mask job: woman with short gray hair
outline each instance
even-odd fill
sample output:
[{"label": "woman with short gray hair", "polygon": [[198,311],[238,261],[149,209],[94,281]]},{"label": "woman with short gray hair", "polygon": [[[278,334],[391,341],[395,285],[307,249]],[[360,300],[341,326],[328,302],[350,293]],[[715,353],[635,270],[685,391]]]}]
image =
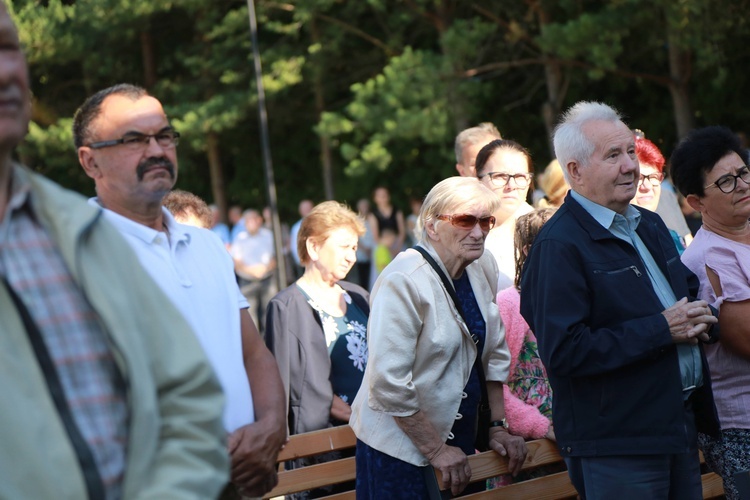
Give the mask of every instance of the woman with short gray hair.
[{"label": "woman with short gray hair", "polygon": [[488,401],[491,424],[486,436],[489,447],[510,458],[511,471],[518,472],[527,453],[523,439],[507,434],[502,388],[508,374],[509,354],[494,298],[496,293],[497,269],[493,256],[484,253],[484,241],[495,220],[493,214],[499,202],[496,196],[475,178],[452,177],[437,184],[425,198],[417,224],[418,245],[400,254],[383,270],[374,287],[368,333],[369,359],[362,385],[352,407],[351,425],[357,437],[357,498],[427,498],[434,466],[442,471],[443,487],[458,495],[468,484],[471,474],[466,456],[475,452],[480,400]]}]

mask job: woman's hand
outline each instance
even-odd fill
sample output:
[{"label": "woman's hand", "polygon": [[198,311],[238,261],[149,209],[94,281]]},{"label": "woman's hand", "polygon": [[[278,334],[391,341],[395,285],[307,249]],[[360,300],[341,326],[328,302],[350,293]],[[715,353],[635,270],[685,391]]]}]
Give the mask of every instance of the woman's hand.
[{"label": "woman's hand", "polygon": [[435,430],[432,424],[421,411],[407,417],[393,417],[399,426],[434,468],[438,469],[442,475],[442,481],[441,490],[450,488],[453,495],[459,495],[469,482],[471,475],[471,470],[466,456],[460,448],[449,446],[442,440]]},{"label": "woman's hand", "polygon": [[338,395],[334,395],[330,412],[330,414],[333,419],[345,422],[349,422],[352,411],[350,406],[345,402]]},{"label": "woman's hand", "polygon": [[509,470],[513,476],[516,476],[521,470],[528,452],[524,439],[519,436],[512,436],[504,427],[492,427],[489,431],[489,447],[502,456],[507,456],[509,460]]},{"label": "woman's hand", "polygon": [[431,465],[442,473],[442,489],[446,489],[450,488],[451,492],[454,496],[459,495],[469,483],[471,476],[471,469],[466,456],[460,448],[454,447],[443,443],[432,455],[427,457]]}]

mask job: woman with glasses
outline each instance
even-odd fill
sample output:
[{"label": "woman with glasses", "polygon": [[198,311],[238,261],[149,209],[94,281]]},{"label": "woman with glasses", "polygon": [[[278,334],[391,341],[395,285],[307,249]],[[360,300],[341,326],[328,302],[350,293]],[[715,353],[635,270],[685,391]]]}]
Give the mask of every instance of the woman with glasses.
[{"label": "woman with glasses", "polygon": [[719,309],[720,340],[705,347],[721,430],[719,437],[699,435],[699,442],[709,467],[723,478],[727,499],[740,499],[733,477],[733,473],[750,470],[750,320],[750,224],[750,173],[747,155],[736,136],[727,128],[714,126],[693,131],[679,145],[671,157],[672,180],[691,206],[701,213],[703,222],[693,241],[682,256],[683,261],[700,279],[699,297]]},{"label": "woman with glasses", "polygon": [[[635,143],[636,153],[640,167],[640,176],[635,197],[631,204],[656,212],[662,193],[662,183],[664,179],[663,168],[665,164],[665,158],[655,144],[642,136],[636,135]],[[681,255],[689,243],[684,236],[678,234],[675,230],[670,228],[669,230],[678,251]]]},{"label": "woman with glasses", "polygon": [[500,272],[498,282],[498,289],[504,289],[512,286],[515,276],[514,242],[513,238],[516,220],[519,216],[531,212],[534,208],[526,201],[531,182],[532,170],[531,158],[527,150],[513,140],[494,140],[482,148],[477,156],[475,164],[477,175],[481,182],[495,193],[500,203],[498,208],[493,214],[496,219],[496,225],[486,239],[485,246],[495,258]]},{"label": "woman with glasses", "polygon": [[353,404],[350,424],[358,438],[356,454],[358,500],[381,498],[429,498],[429,487],[436,486],[433,466],[443,473],[442,489],[450,489],[454,495],[460,493],[468,483],[471,474],[466,455],[474,454],[480,401],[486,391],[489,409],[489,428],[485,430],[489,447],[510,458],[510,469],[517,474],[526,457],[524,439],[508,434],[503,403],[503,381],[507,378],[510,357],[495,302],[497,269],[492,257],[484,253],[484,241],[494,224],[499,199],[475,178],[453,177],[438,183],[426,197],[418,218],[416,232],[418,246],[400,253],[381,273],[372,292],[370,321],[368,327],[369,358],[362,385]]}]

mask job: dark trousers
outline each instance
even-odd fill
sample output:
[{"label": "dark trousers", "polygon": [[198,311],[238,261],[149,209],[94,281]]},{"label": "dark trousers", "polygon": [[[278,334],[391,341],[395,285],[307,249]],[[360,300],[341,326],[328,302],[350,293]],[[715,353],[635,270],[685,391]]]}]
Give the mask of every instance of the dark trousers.
[{"label": "dark trousers", "polygon": [[685,408],[685,423],[690,448],[686,453],[653,455],[590,457],[569,457],[565,458],[571,480],[582,500],[683,500],[702,499],[702,488],[695,422],[692,406],[688,403]]},{"label": "dark trousers", "polygon": [[266,309],[270,300],[278,293],[275,274],[273,274],[261,280],[251,281],[240,278],[239,281],[240,290],[247,300],[249,304],[249,313],[262,337],[265,333],[265,321]]}]

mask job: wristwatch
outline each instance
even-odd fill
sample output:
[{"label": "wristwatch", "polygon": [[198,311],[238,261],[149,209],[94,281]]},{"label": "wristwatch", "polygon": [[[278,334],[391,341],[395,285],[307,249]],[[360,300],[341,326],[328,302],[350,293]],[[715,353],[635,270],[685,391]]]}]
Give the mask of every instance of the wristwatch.
[{"label": "wristwatch", "polygon": [[502,427],[507,430],[508,426],[506,418],[502,418],[504,419],[491,421],[489,425],[490,428],[498,427]]}]

